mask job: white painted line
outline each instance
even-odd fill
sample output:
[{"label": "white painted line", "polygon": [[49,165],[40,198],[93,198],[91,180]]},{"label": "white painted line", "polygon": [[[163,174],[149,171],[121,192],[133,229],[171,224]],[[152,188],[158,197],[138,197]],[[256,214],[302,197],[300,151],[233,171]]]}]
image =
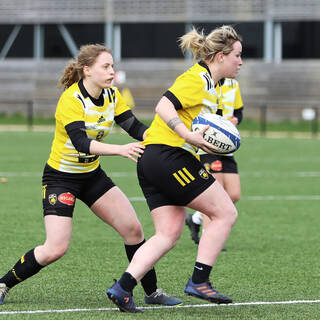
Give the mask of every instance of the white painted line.
[{"label": "white painted line", "polygon": [[[268,301],[254,302],[249,302],[226,304],[210,304],[212,303],[204,304],[185,305],[175,306],[159,306],[141,307],[137,308],[142,310],[163,309],[178,309],[193,308],[216,307],[225,307],[248,306],[274,305],[302,304],[320,303],[320,300],[293,300],[291,301],[280,301],[272,302]],[[117,311],[120,309],[116,308],[77,308],[73,309],[64,309],[58,310],[60,309],[54,310],[56,309],[48,310],[36,310],[14,311],[0,311],[0,315],[29,314],[52,313],[90,312],[97,311]]]},{"label": "white painted line", "polygon": [[269,195],[271,196],[250,196],[244,197],[240,200],[246,200],[257,201],[261,200],[264,201],[268,200],[273,201],[286,201],[307,200],[320,200],[320,195],[298,195],[278,196],[273,196]]},{"label": "white painted line", "polygon": [[[271,195],[267,196],[245,196],[241,198],[241,201],[292,201],[308,201],[312,200],[315,201],[319,201],[320,199],[320,195],[306,195],[302,196],[298,195],[280,196],[274,196]],[[145,197],[129,197],[128,200],[134,202],[145,201]]]}]

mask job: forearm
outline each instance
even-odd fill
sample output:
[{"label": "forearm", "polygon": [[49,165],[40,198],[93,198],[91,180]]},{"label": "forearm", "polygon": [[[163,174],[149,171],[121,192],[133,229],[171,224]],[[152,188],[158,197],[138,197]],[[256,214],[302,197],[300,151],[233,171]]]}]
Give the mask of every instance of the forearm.
[{"label": "forearm", "polygon": [[94,140],[92,140],[90,144],[89,151],[90,149],[90,154],[101,156],[107,156],[120,155],[120,146],[118,145],[111,144],[107,144]]}]

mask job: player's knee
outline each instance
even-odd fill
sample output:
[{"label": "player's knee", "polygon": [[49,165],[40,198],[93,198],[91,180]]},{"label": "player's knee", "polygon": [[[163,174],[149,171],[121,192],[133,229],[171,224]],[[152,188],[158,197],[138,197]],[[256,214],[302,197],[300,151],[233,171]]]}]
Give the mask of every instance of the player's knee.
[{"label": "player's knee", "polygon": [[226,227],[232,227],[236,221],[238,216],[238,213],[236,207],[232,204],[234,203],[230,202],[230,205],[219,208],[220,210],[216,216],[215,214],[215,219],[217,219],[221,221]]},{"label": "player's knee", "polygon": [[47,264],[49,264],[59,259],[63,256],[65,255],[69,248],[69,245],[65,245],[64,244],[57,246],[47,251],[47,255],[46,260],[47,260]]},{"label": "player's knee", "polygon": [[235,206],[230,206],[230,208],[228,208],[227,216],[228,220],[229,224],[230,222],[231,228],[235,223],[236,221],[238,216],[238,212]]},{"label": "player's knee", "polygon": [[180,237],[181,233],[179,230],[173,229],[169,229],[164,233],[164,237],[165,235],[167,241],[167,245],[170,249],[174,247],[177,243]]},{"label": "player's knee", "polygon": [[180,237],[181,233],[178,229],[167,226],[169,227],[165,229],[167,230],[157,230],[155,235],[157,239],[158,243],[160,243],[163,251],[167,252],[174,247],[177,243]]},{"label": "player's knee", "polygon": [[131,241],[138,243],[144,237],[143,234],[143,230],[141,225],[140,222],[137,221],[137,222],[130,224],[126,229],[123,234],[123,239],[124,237],[125,242],[128,241],[133,242]]},{"label": "player's knee", "polygon": [[239,201],[241,197],[241,194],[239,193],[232,193],[231,192],[230,197],[233,203],[235,203]]}]

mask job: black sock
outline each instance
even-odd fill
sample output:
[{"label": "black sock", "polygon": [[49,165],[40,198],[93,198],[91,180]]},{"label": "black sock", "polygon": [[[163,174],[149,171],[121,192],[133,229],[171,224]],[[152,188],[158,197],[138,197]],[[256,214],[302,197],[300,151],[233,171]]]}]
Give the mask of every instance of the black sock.
[{"label": "black sock", "polygon": [[32,249],[19,259],[12,269],[4,276],[0,279],[0,283],[5,283],[7,287],[11,288],[17,284],[23,281],[39,272],[43,267],[36,260],[34,254],[34,249]]},{"label": "black sock", "polygon": [[212,267],[208,265],[197,262],[196,261],[192,277],[192,282],[196,284],[202,283],[207,281],[208,279],[209,281],[209,276],[212,269]]},{"label": "black sock", "polygon": [[132,292],[134,288],[137,284],[137,283],[136,279],[130,274],[131,273],[125,272],[122,276],[119,281],[118,281],[120,285],[125,291]]},{"label": "black sock", "polygon": [[[141,280],[141,284],[144,290],[147,295],[150,295],[157,290],[157,280],[156,273],[154,268],[150,269]],[[141,243],[134,245],[125,245],[125,248],[127,256],[129,261],[131,261],[133,257],[135,252],[137,251],[139,247],[145,243],[144,239]]]}]

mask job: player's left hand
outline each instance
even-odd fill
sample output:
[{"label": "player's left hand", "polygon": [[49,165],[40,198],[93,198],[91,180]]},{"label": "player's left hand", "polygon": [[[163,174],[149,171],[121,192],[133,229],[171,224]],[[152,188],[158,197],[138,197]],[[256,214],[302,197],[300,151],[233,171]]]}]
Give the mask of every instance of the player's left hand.
[{"label": "player's left hand", "polygon": [[230,122],[236,126],[238,125],[238,118],[234,116],[232,116],[229,120]]}]

